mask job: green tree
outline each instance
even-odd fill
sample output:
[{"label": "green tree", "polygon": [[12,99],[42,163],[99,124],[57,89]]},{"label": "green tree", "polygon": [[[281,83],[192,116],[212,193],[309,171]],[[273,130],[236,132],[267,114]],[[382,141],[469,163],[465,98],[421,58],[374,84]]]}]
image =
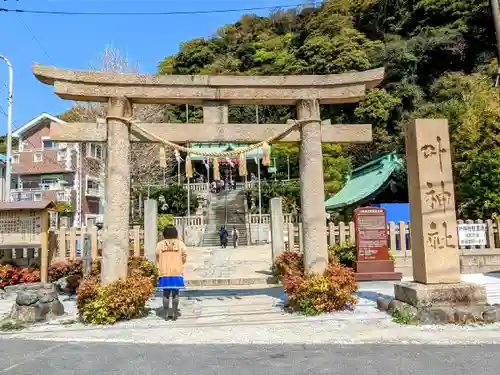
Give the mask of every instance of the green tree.
[{"label": "green tree", "polygon": [[[175,216],[187,216],[188,208],[188,190],[182,185],[173,184],[163,188],[156,188],[150,191],[150,197],[159,201],[159,210],[163,204],[166,203],[167,207],[165,214],[171,214]],[[199,206],[199,197],[193,192],[190,193],[189,201],[190,213],[194,214]]]},{"label": "green tree", "polygon": [[446,74],[434,84],[431,92],[436,100],[420,108],[413,116],[418,117],[446,117],[449,121],[453,155],[453,163],[456,186],[457,200],[457,207],[461,217],[475,219],[497,216],[500,212],[500,89],[493,87],[489,77],[482,75],[466,75],[459,73]]},{"label": "green tree", "polygon": [[[378,88],[370,90],[360,103],[322,106],[321,115],[333,123],[371,123],[373,127],[373,142],[365,145],[323,145],[325,186],[329,195],[341,188],[350,167],[356,167],[393,150],[404,155],[404,125],[414,117],[443,116],[449,118],[452,134],[455,180],[457,189],[457,204],[461,215],[472,217],[487,216],[497,213],[496,183],[497,177],[495,134],[497,93],[490,83],[497,70],[495,38],[488,0],[329,0],[317,7],[304,7],[299,10],[278,10],[265,17],[246,15],[233,24],[222,26],[213,37],[197,39],[181,44],[180,52],[161,61],[158,74],[230,74],[253,75],[324,74],[347,72],[385,66],[387,76]],[[292,178],[298,176],[298,144],[275,144],[273,148],[273,157],[277,158],[278,176],[287,176],[287,158],[291,163]],[[287,106],[260,106],[259,111],[259,127],[269,123],[283,123],[296,117],[295,108]],[[230,106],[230,122],[255,123],[255,106]],[[406,175],[403,169],[395,177],[398,189],[385,194],[384,200],[396,195],[403,200],[406,193]],[[164,119],[174,122],[184,122],[184,106],[170,106]],[[201,121],[200,108],[192,107],[192,121]],[[268,188],[276,194],[281,194],[278,188]]]}]

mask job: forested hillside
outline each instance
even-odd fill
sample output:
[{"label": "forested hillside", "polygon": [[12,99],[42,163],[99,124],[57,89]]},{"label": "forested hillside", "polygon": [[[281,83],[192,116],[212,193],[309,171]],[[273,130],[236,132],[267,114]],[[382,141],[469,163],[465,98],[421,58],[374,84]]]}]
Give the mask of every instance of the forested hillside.
[{"label": "forested hillside", "polygon": [[[372,123],[374,127],[374,143],[364,146],[325,146],[325,177],[330,194],[338,190],[349,167],[356,166],[390,151],[404,152],[403,127],[414,117],[448,117],[450,124],[454,153],[455,178],[459,213],[462,218],[488,217],[500,212],[500,168],[499,127],[500,115],[499,92],[493,86],[497,68],[494,30],[488,0],[335,0],[326,2],[320,7],[305,7],[298,10],[276,11],[268,17],[245,16],[234,24],[221,27],[212,38],[195,39],[182,44],[178,54],[168,57],[159,64],[159,74],[234,74],[257,75],[298,74],[328,74],[386,66],[386,79],[379,88],[371,90],[363,101],[356,105],[324,106],[322,117],[331,119],[333,123]],[[260,109],[260,122],[283,122],[295,116],[293,107],[265,107]],[[230,107],[230,122],[255,122],[255,107]],[[185,121],[184,107],[169,107],[165,115],[167,121]],[[295,158],[297,147],[280,147],[274,148],[275,156]],[[398,176],[399,195],[405,196],[405,173]],[[190,108],[190,122],[202,118],[199,108]]]}]

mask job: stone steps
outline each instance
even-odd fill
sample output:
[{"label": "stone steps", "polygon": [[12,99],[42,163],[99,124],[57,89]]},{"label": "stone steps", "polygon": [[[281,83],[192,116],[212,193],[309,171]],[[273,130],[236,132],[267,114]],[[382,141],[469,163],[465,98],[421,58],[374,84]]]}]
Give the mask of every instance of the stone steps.
[{"label": "stone steps", "polygon": [[[387,321],[391,318],[385,313],[377,310],[375,302],[361,298],[354,311],[347,311],[313,317],[307,317],[296,314],[290,314],[284,311],[285,297],[281,289],[263,285],[259,285],[252,288],[242,288],[230,287],[223,290],[209,287],[195,290],[188,290],[181,292],[180,311],[181,315],[172,327],[222,326],[234,325],[293,324],[328,321],[346,322],[351,321],[364,321],[379,322]],[[157,308],[161,307],[161,297],[150,300],[150,307]],[[161,318],[155,315],[147,319],[161,320]]]},{"label": "stone steps", "polygon": [[185,282],[186,286],[191,287],[217,286],[235,286],[252,285],[265,284],[277,286],[276,281],[273,277],[267,276],[261,276],[263,277],[241,278],[215,278],[193,279],[186,279]]}]

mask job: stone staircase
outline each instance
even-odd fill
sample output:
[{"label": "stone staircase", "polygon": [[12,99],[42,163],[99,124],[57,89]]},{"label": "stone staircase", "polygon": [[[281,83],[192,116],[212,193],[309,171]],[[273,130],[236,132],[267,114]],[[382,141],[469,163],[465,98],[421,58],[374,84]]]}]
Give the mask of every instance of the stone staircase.
[{"label": "stone staircase", "polygon": [[[203,239],[203,247],[213,247],[220,246],[220,241],[218,233],[220,227],[225,225],[230,235],[233,228],[237,229],[239,233],[239,238],[238,242],[240,246],[247,244],[247,229],[245,224],[244,207],[245,194],[243,190],[238,189],[212,195],[210,207],[208,208],[207,221],[207,227]],[[230,237],[228,246],[232,246],[232,242]]]}]

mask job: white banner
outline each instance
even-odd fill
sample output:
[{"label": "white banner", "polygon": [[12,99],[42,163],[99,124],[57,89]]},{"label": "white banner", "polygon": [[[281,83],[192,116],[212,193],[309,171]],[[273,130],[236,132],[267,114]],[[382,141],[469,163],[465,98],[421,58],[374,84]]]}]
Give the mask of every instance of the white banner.
[{"label": "white banner", "polygon": [[459,244],[461,247],[470,246],[487,246],[487,224],[458,224],[457,227],[458,230]]}]

